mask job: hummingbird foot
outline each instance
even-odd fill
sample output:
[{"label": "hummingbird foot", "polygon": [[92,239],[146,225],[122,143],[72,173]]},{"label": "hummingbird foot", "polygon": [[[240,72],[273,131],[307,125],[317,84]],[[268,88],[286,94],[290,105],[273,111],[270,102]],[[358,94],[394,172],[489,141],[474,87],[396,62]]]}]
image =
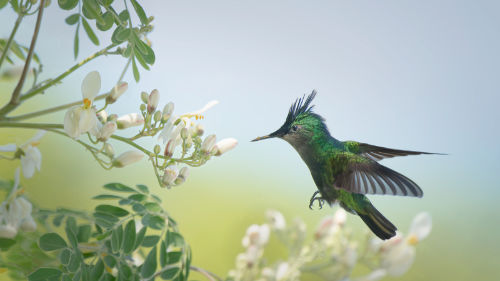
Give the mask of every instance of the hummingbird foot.
[{"label": "hummingbird foot", "polygon": [[319,209],[322,209],[323,205],[327,202],[326,201],[323,197],[320,196],[316,196],[320,193],[319,191],[315,191],[313,195],[310,200],[309,207],[312,211],[313,207],[315,201],[318,201],[319,207]]}]

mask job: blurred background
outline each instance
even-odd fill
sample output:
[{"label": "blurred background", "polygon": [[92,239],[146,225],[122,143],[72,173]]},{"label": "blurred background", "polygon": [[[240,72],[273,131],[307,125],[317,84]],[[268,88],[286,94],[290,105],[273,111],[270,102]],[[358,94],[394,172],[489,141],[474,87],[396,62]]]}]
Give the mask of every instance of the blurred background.
[{"label": "blurred background", "polygon": [[[170,101],[176,103],[175,113],[193,111],[214,98],[221,103],[206,113],[202,123],[208,133],[216,133],[219,138],[234,137],[240,141],[238,147],[220,158],[216,158],[201,168],[192,169],[188,180],[184,185],[168,190],[159,188],[147,160],[126,168],[105,171],[78,145],[56,135],[47,134],[39,146],[43,154],[42,171],[23,183],[31,200],[43,207],[70,207],[88,210],[96,204],[89,199],[107,182],[145,183],[165,200],[166,207],[180,224],[180,228],[193,249],[194,264],[224,276],[234,265],[236,255],[243,251],[241,240],[249,224],[265,222],[265,210],[274,209],[282,211],[289,220],[299,217],[305,220],[311,235],[321,218],[333,213],[335,209],[308,210],[309,199],[316,188],[306,166],[291,146],[280,140],[251,143],[252,138],[272,132],[282,124],[291,103],[299,96],[318,90],[315,111],[325,117],[332,135],[341,140],[354,140],[392,148],[449,153],[445,156],[422,156],[383,160],[383,164],[408,176],[421,186],[425,194],[422,199],[384,196],[372,196],[375,205],[404,233],[417,212],[428,211],[434,217],[432,234],[418,246],[415,265],[401,280],[496,280],[500,274],[499,184],[498,180],[500,148],[499,143],[500,61],[500,1],[223,1],[143,1],[146,13],[155,17],[155,28],[150,37],[156,54],[156,61],[150,72],[142,71],[140,83],[134,83],[131,70],[125,77],[130,89],[110,110],[122,114],[138,111],[141,91],[160,90],[160,106]],[[71,12],[61,11],[53,2],[44,16],[37,47],[44,65],[43,78],[53,77],[73,65],[73,26],[66,25],[63,20]],[[104,91],[113,86],[126,61],[115,57],[104,57],[90,63],[56,87],[26,104],[27,111],[81,99],[80,84],[88,71],[99,70]],[[0,129],[0,145],[14,142],[21,144],[36,132],[28,130]],[[8,8],[0,11],[0,37],[8,37],[16,15]],[[21,26],[16,40],[28,44],[32,35],[35,17],[29,17]],[[80,31],[80,60],[99,49]],[[18,162],[0,161],[0,178],[11,180]],[[3,79],[0,83],[0,102],[5,103],[16,84]],[[359,218],[349,215],[348,222],[357,233],[368,231]],[[63,123],[63,112],[36,121]],[[109,42],[109,35],[99,32],[101,42]],[[279,247],[267,255],[279,257]]]}]

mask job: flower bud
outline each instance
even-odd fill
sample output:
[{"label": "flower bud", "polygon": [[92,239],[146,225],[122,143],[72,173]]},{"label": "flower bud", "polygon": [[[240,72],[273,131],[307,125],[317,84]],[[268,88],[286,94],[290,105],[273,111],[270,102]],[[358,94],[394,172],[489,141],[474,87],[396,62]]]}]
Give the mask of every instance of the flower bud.
[{"label": "flower bud", "polygon": [[177,172],[175,169],[167,168],[164,172],[162,179],[162,183],[168,187],[171,186],[177,177]]},{"label": "flower bud", "polygon": [[142,116],[136,113],[132,113],[120,117],[117,119],[117,123],[118,129],[125,129],[130,127],[142,125],[144,122],[144,120]]},{"label": "flower bud", "polygon": [[186,128],[182,128],[180,132],[180,135],[182,139],[186,139],[188,136],[188,129]]},{"label": "flower bud", "polygon": [[125,82],[121,82],[116,85],[113,88],[110,92],[110,93],[106,98],[106,102],[107,104],[111,104],[115,102],[128,88],[128,83]]},{"label": "flower bud", "polygon": [[197,124],[195,130],[195,132],[194,130],[196,136],[202,136],[204,133],[204,129],[202,125],[201,124]]},{"label": "flower bud", "polygon": [[155,122],[159,122],[162,118],[162,113],[159,111],[155,112],[155,113],[153,117],[153,119]]},{"label": "flower bud", "polygon": [[179,172],[179,174],[175,180],[175,184],[177,185],[181,184],[185,182],[189,174],[189,170],[188,167],[183,167]]},{"label": "flower bud", "polygon": [[161,152],[161,148],[160,145],[156,144],[154,147],[154,152],[155,154],[159,154]]},{"label": "flower bud", "polygon": [[107,121],[116,121],[118,119],[118,115],[116,114],[112,114],[107,117]]},{"label": "flower bud", "polygon": [[147,107],[146,108],[146,104],[141,104],[140,107],[140,111],[143,112],[145,111]]},{"label": "flower bud", "polygon": [[227,138],[220,141],[216,143],[214,147],[215,149],[215,155],[218,156],[219,156],[228,151],[234,148],[238,143],[238,142],[236,139],[232,138]]},{"label": "flower bud", "polygon": [[153,113],[155,111],[159,101],[159,91],[155,89],[150,93],[150,94],[148,98],[147,107],[147,109],[149,113]]},{"label": "flower bud", "polygon": [[97,114],[96,114],[99,121],[102,123],[106,122],[108,118],[108,115],[106,111],[104,110],[100,110],[102,111],[97,112]]},{"label": "flower bud", "polygon": [[165,122],[171,117],[174,110],[174,104],[172,102],[168,102],[170,103],[166,104],[163,110],[162,115],[162,120]]},{"label": "flower bud", "polygon": [[213,134],[208,136],[207,136],[202,143],[201,148],[202,152],[206,153],[211,152],[211,151],[215,144],[216,140],[216,136]]},{"label": "flower bud", "polygon": [[107,143],[105,143],[104,146],[104,151],[107,156],[112,157],[114,156],[114,150],[111,144]]},{"label": "flower bud", "polygon": [[103,126],[99,131],[96,137],[97,137],[98,140],[103,142],[107,141],[116,130],[117,128],[117,124],[114,122],[106,122]]},{"label": "flower bud", "polygon": [[7,224],[8,225],[0,225],[0,237],[5,238],[14,238],[17,234],[17,229],[11,225]]},{"label": "flower bud", "polygon": [[189,134],[188,136],[185,140],[185,143],[184,144],[186,148],[190,148],[193,144],[193,141],[191,136]]},{"label": "flower bud", "polygon": [[141,92],[141,99],[144,104],[147,104],[148,102],[149,96],[146,92],[142,91],[144,92]]},{"label": "flower bud", "polygon": [[139,161],[144,157],[144,154],[140,152],[136,151],[128,151],[123,153],[113,160],[113,166],[121,168]]},{"label": "flower bud", "polygon": [[164,151],[164,156],[170,158],[173,156],[174,150],[176,146],[176,142],[175,139],[170,139],[167,143],[167,144]]},{"label": "flower bud", "polygon": [[29,217],[25,218],[20,226],[20,229],[26,232],[33,232],[36,230],[37,226],[34,220],[30,215]]}]

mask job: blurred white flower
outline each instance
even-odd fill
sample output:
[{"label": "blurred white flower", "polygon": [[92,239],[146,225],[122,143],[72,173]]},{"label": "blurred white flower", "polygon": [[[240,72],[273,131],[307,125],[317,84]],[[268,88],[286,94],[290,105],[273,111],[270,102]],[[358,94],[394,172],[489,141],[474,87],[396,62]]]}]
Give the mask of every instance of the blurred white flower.
[{"label": "blurred white flower", "polygon": [[158,105],[160,96],[159,95],[159,91],[156,89],[155,89],[148,95],[147,109],[149,113],[153,113],[156,109]]},{"label": "blurred white flower", "polygon": [[386,270],[389,275],[396,276],[400,276],[407,272],[413,263],[415,258],[415,245],[429,235],[432,227],[432,217],[427,213],[419,213],[413,220],[408,234],[405,238],[399,233],[394,237],[383,242],[380,248],[381,254],[381,267]]},{"label": "blurred white flower", "polygon": [[219,156],[232,149],[238,144],[238,141],[234,138],[226,138],[216,143],[214,147],[216,156]]},{"label": "blurred white flower", "polygon": [[136,151],[128,151],[123,153],[113,160],[113,166],[118,167],[124,167],[131,164],[135,163],[141,160],[144,156],[144,154],[140,152]]},{"label": "blurred white flower", "polygon": [[321,240],[326,238],[335,233],[339,230],[339,228],[343,226],[346,220],[346,211],[340,208],[335,212],[334,216],[330,216],[323,219],[320,223],[315,233],[315,237],[317,240]]},{"label": "blurred white flower", "polygon": [[181,168],[177,177],[175,180],[175,184],[179,185],[180,184],[184,183],[189,175],[189,168],[185,166]]},{"label": "blurred white flower", "polygon": [[268,210],[266,213],[267,218],[272,228],[278,230],[284,230],[286,227],[286,222],[284,217],[279,211],[273,210]]},{"label": "blurred white flower", "polygon": [[254,246],[260,246],[258,247],[265,245],[268,241],[270,233],[270,229],[268,225],[267,224],[259,225],[253,224],[255,225],[252,225],[247,229],[246,234],[242,241],[242,245],[245,247]]},{"label": "blurred white flower", "polygon": [[20,172],[18,167],[15,174],[15,182],[10,194],[4,202],[0,206],[0,237],[8,238],[12,238],[16,236],[19,229],[29,232],[36,230],[36,224],[31,216],[32,206],[30,202],[22,196],[18,196],[18,189],[20,178]]},{"label": "blurred white flower", "polygon": [[175,108],[174,103],[170,102],[164,106],[162,113],[162,118],[164,121],[168,120],[172,116],[174,109]]},{"label": "blurred white flower", "polygon": [[125,129],[130,127],[139,126],[143,124],[144,124],[144,120],[142,116],[139,114],[135,113],[131,113],[120,117],[116,120],[117,125],[118,129]]},{"label": "blurred white flower", "polygon": [[41,163],[42,157],[41,153],[37,146],[39,145],[41,139],[47,131],[42,130],[38,130],[34,137],[33,137],[23,144],[18,148],[15,144],[9,144],[0,146],[0,152],[15,152],[19,150],[19,152],[23,175],[26,178],[31,178],[34,174],[36,170],[40,171],[41,167]]},{"label": "blurred white flower", "polygon": [[367,275],[359,278],[354,279],[354,280],[359,281],[377,281],[381,279],[387,275],[387,271],[384,269],[376,269]]},{"label": "blurred white flower", "polygon": [[211,108],[219,103],[219,101],[215,100],[211,100],[213,101],[208,102],[205,106],[198,110],[185,114],[183,115],[190,117],[194,117],[197,119],[198,119],[202,118],[202,114]]},{"label": "blurred white flower", "polygon": [[66,112],[64,120],[64,129],[69,136],[75,139],[79,137],[82,134],[90,131],[97,123],[96,111],[93,106],[93,102],[101,87],[101,80],[100,75],[96,70],[88,74],[84,79],[82,83],[82,88],[83,106],[76,106],[71,108]]},{"label": "blurred white flower", "polygon": [[176,179],[178,175],[178,170],[174,167],[169,167],[167,168],[166,168],[162,177],[162,182],[165,186],[169,187],[173,184]]}]

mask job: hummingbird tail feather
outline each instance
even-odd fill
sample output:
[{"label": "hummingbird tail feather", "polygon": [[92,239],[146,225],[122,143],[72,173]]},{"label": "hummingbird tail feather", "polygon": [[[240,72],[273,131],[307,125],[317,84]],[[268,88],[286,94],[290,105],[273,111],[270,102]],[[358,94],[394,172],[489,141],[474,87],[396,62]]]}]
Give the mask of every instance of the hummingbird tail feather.
[{"label": "hummingbird tail feather", "polygon": [[358,214],[364,222],[371,230],[373,233],[381,239],[384,240],[388,239],[396,235],[397,228],[377,210],[374,206],[370,204],[367,208],[364,209],[365,213],[358,213]]}]

